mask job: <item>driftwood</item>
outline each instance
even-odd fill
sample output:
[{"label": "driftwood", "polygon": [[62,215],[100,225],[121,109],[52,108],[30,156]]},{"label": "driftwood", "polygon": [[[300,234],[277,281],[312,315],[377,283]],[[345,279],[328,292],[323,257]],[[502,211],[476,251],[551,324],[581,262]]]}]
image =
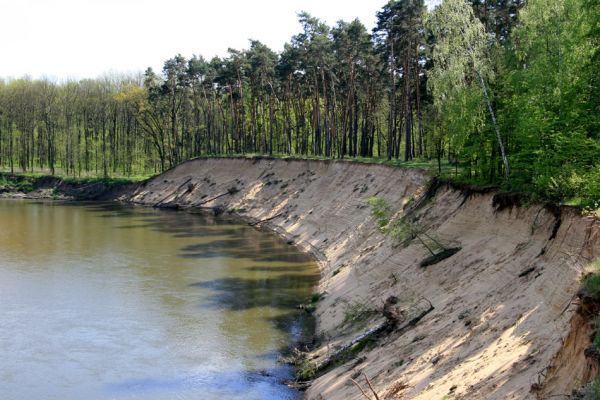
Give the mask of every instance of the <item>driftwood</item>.
[{"label": "driftwood", "polygon": [[[378,394],[374,389],[368,377],[364,372],[363,375],[371,391],[374,395],[375,396],[375,400],[380,400],[380,398]],[[358,388],[361,392],[363,396],[369,400],[372,400],[370,396],[368,396],[359,383],[355,380],[351,378],[350,379],[354,385],[358,387]]]},{"label": "driftwood", "polygon": [[253,226],[255,226],[265,222],[267,222],[276,218],[282,215],[284,213],[279,213],[275,215],[264,219],[253,222],[248,223],[248,225]]},{"label": "driftwood", "polygon": [[[405,319],[401,322],[396,319],[388,319],[383,323],[365,332],[351,340],[350,342],[344,345],[316,366],[317,374],[323,371],[336,362],[344,359],[353,346],[362,341],[371,339],[376,340],[380,334],[386,331],[395,331],[403,334],[419,322],[423,318],[434,309],[432,304],[427,298],[422,298],[407,310],[401,313],[395,313],[395,315],[404,315]],[[413,316],[410,319],[406,316]]]},{"label": "driftwood", "polygon": [[209,199],[203,201],[198,204],[198,206],[208,203],[217,199],[223,197],[227,195],[232,195],[238,192],[239,191],[236,187],[232,187],[227,190],[227,192],[222,193],[216,196]]},{"label": "driftwood", "polygon": [[185,182],[180,185],[166,196],[154,205],[154,207],[158,208],[162,207],[164,202],[172,196],[178,193],[185,185],[189,183],[192,179],[190,176]]}]

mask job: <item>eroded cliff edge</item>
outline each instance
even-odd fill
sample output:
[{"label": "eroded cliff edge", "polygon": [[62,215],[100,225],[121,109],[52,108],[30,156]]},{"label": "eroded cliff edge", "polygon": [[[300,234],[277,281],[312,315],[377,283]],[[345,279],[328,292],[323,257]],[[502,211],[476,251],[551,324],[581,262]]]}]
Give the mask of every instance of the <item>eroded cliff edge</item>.
[{"label": "eroded cliff edge", "polygon": [[[197,159],[185,163],[141,185],[131,197],[131,202],[145,205],[225,210],[257,222],[289,238],[299,247],[315,255],[321,264],[320,299],[316,308],[319,343],[307,359],[316,366],[364,332],[385,321],[380,311],[385,300],[394,295],[409,314],[419,308],[419,302],[429,302],[434,308],[413,326],[386,332],[373,343],[363,343],[353,350],[353,356],[329,368],[312,383],[305,394],[308,399],[364,399],[353,379],[367,390],[366,375],[380,398],[428,399],[455,398],[476,399],[539,398],[568,393],[596,372],[583,353],[589,342],[589,323],[579,322],[574,301],[583,267],[600,255],[600,222],[595,218],[582,216],[574,210],[549,208],[543,205],[514,206],[490,193],[474,193],[439,187],[430,199],[423,199],[430,179],[423,171],[353,163],[234,158],[230,159]],[[417,239],[401,246],[396,239],[381,233],[366,201],[373,196],[383,199],[397,218],[410,211],[412,221],[431,237],[462,249],[455,255],[425,269],[419,265],[429,254]]]}]

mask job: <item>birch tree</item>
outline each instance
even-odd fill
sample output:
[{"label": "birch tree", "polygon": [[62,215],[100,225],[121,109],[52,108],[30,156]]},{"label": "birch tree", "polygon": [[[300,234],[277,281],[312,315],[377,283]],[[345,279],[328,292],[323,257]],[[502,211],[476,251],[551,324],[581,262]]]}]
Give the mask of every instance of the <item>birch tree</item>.
[{"label": "birch tree", "polygon": [[486,107],[492,122],[505,170],[505,175],[508,180],[510,168],[501,134],[498,125],[486,79],[491,75],[490,63],[486,54],[487,38],[483,25],[474,15],[471,6],[464,0],[446,0],[430,14],[427,24],[435,39],[435,44],[432,55],[434,64],[429,76],[430,87],[438,110],[444,110],[449,99],[461,92],[469,92],[474,85],[478,85],[482,92]]}]

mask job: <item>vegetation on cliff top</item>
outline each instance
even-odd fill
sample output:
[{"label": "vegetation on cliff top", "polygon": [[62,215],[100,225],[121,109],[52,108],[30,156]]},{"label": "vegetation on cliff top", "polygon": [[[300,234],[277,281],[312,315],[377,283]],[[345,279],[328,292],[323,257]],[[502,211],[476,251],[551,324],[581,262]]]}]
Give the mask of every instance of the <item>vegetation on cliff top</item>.
[{"label": "vegetation on cliff top", "polygon": [[381,159],[426,162],[438,166],[438,172],[472,184],[494,184],[509,190],[527,191],[557,201],[597,207],[600,199],[600,0],[510,0],[506,1],[446,0],[429,12],[421,0],[390,0],[377,14],[377,25],[370,34],[360,21],[339,22],[333,27],[306,13],[299,14],[300,30],[278,54],[256,40],[245,50],[230,50],[227,57],[208,60],[199,55],[187,59],[179,55],[165,61],[161,74],[148,69],[143,76],[117,77],[56,83],[46,80],[17,79],[0,82],[0,168],[8,170],[59,172],[69,176],[96,175],[101,176],[153,174],[197,156],[252,153],[303,157]]}]

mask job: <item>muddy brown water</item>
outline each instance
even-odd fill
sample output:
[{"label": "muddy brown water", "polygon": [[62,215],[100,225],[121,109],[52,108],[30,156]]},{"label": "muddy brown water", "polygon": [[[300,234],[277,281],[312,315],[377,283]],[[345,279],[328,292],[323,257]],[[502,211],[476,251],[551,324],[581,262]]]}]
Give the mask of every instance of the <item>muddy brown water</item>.
[{"label": "muddy brown water", "polygon": [[293,374],[288,366],[278,363],[278,358],[289,345],[310,335],[313,321],[295,307],[308,300],[318,280],[318,268],[315,263],[279,238],[230,219],[109,204],[68,204],[0,199],[0,400],[68,399],[297,399],[299,394],[282,383]]}]

